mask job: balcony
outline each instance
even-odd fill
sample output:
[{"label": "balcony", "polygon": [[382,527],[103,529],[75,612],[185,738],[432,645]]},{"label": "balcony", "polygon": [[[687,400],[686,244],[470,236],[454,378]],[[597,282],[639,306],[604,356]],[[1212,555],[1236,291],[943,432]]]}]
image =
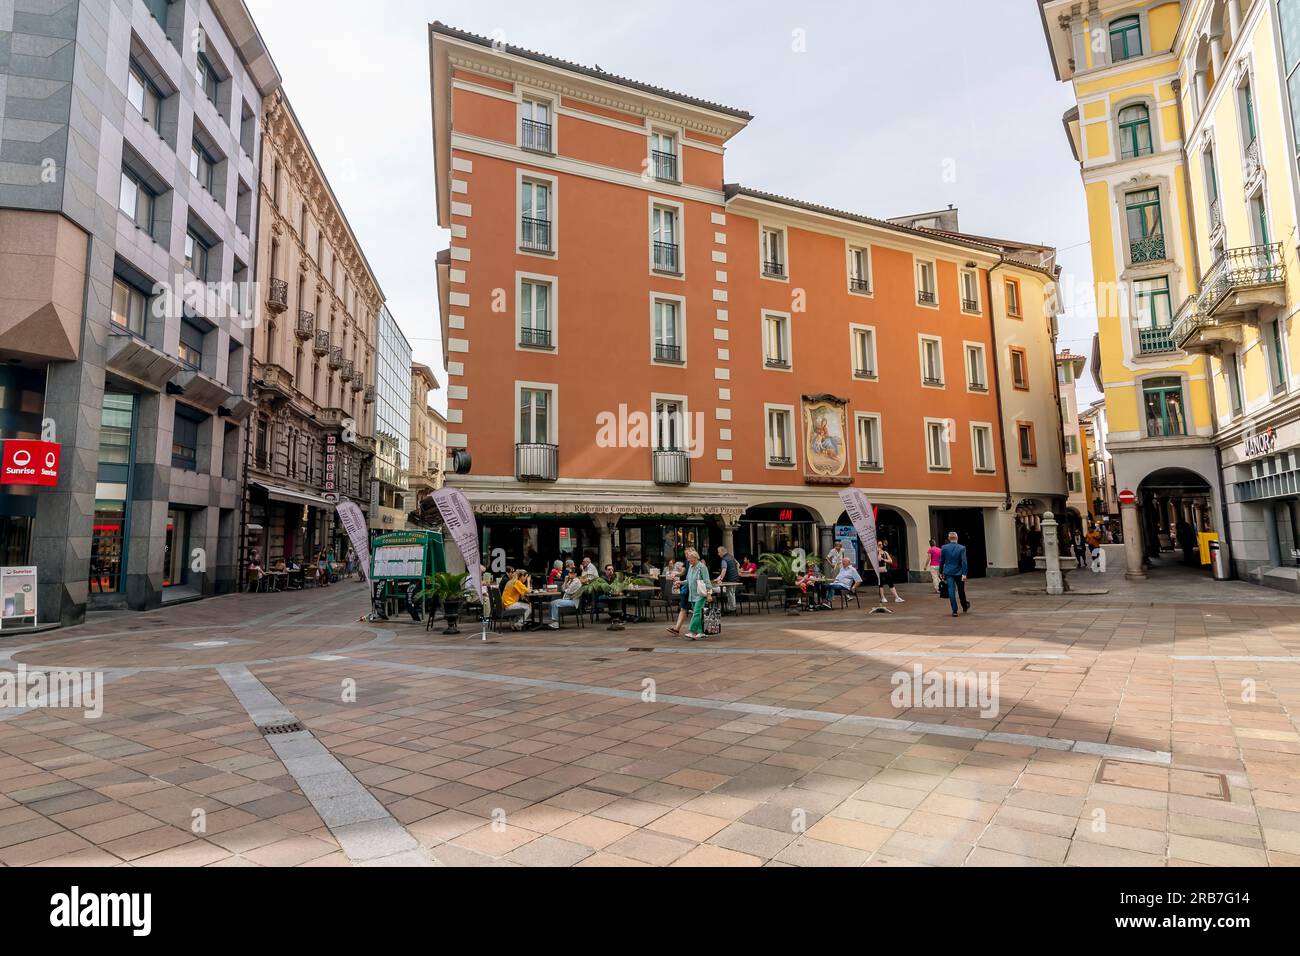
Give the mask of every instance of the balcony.
[{"label": "balcony", "polygon": [[353,393],[358,393],[363,391],[366,387],[362,379],[362,374],[358,371],[351,382],[351,389]]},{"label": "balcony", "polygon": [[550,328],[537,328],[521,327],[519,343],[522,347],[542,349],[549,349],[553,348]]},{"label": "balcony", "polygon": [[1218,352],[1225,347],[1239,347],[1243,342],[1242,323],[1255,321],[1260,306],[1285,306],[1285,267],[1282,242],[1272,244],[1228,249],[1220,256],[1202,279],[1200,293],[1185,302],[1175,319],[1172,330],[1172,340],[1176,347],[1189,352]]},{"label": "balcony", "polygon": [[869,294],[871,291],[870,284],[867,278],[858,276],[850,276],[850,291],[860,293]]},{"label": "balcony", "polygon": [[328,330],[317,330],[315,334],[313,346],[313,353],[317,356],[324,356],[330,353],[330,334]]},{"label": "balcony", "polygon": [[859,368],[855,367],[854,372],[854,378],[863,379],[875,380],[878,374],[874,368],[866,367]]},{"label": "balcony", "polygon": [[330,349],[328,363],[328,367],[333,370],[338,370],[342,368],[344,362],[342,346],[337,346]]},{"label": "balcony", "polygon": [[932,291],[927,291],[923,290],[917,292],[917,298],[918,304],[922,304],[931,305],[936,303],[936,294]]},{"label": "balcony", "polygon": [[762,272],[765,277],[780,278],[786,278],[785,264],[782,260],[764,260],[762,266]]},{"label": "balcony", "polygon": [[677,157],[674,153],[657,150],[651,150],[651,162],[654,178],[661,181],[677,182]]},{"label": "balcony", "polygon": [[109,338],[105,366],[119,376],[125,378],[153,392],[159,392],[181,367],[179,360],[162,352],[139,337],[124,333],[113,333]]},{"label": "balcony", "polygon": [[681,272],[679,261],[679,244],[654,241],[652,245],[653,259],[653,267],[655,271],[677,274]]},{"label": "balcony", "polygon": [[371,385],[364,386],[364,394],[363,399],[366,404],[372,404],[375,400],[375,386]]},{"label": "balcony", "polygon": [[789,361],[783,358],[775,357],[770,357],[765,359],[764,364],[766,368],[782,370],[789,369],[790,365]]},{"label": "balcony", "polygon": [[656,343],[654,346],[654,355],[655,361],[669,363],[678,364],[682,363],[682,348],[678,345]]},{"label": "balcony", "polygon": [[1164,237],[1162,233],[1130,240],[1130,263],[1135,265],[1147,262],[1155,262],[1167,259]]},{"label": "balcony", "polygon": [[864,471],[879,471],[881,467],[880,463],[875,460],[868,459],[866,460],[860,460],[858,464],[859,470]]},{"label": "balcony", "polygon": [[1174,352],[1178,350],[1173,341],[1172,334],[1172,326],[1157,326],[1138,329],[1138,354],[1147,355]]},{"label": "balcony", "polygon": [[288,284],[286,280],[273,278],[268,281],[268,291],[267,304],[269,311],[275,314],[283,313],[287,308]]},{"label": "balcony", "polygon": [[944,383],[941,378],[931,375],[927,375],[923,377],[923,385],[930,387],[942,387]]},{"label": "balcony", "polygon": [[312,339],[315,333],[314,313],[304,310],[300,310],[298,316],[295,332],[297,338],[304,341]]},{"label": "balcony", "polygon": [[339,370],[339,377],[342,382],[349,382],[354,378],[355,370],[354,361],[351,359],[346,359],[342,361]]},{"label": "balcony", "polygon": [[968,387],[970,391],[984,393],[988,391],[988,386],[985,382],[979,381],[974,381],[969,383]]},{"label": "balcony", "polygon": [[346,415],[343,409],[338,407],[327,407],[319,410],[316,416],[317,422],[324,427],[330,428],[341,427]]},{"label": "balcony", "polygon": [[261,401],[274,403],[294,398],[293,375],[286,369],[276,364],[264,364],[254,370],[254,383]]},{"label": "balcony", "polygon": [[1258,177],[1262,171],[1259,140],[1255,138],[1246,148],[1243,155],[1243,176],[1246,184],[1251,185]]},{"label": "balcony", "polygon": [[552,252],[551,239],[551,224],[549,220],[530,217],[521,217],[521,231],[520,248],[525,251],[547,253]]},{"label": "balcony", "polygon": [[980,313],[980,308],[978,300],[974,299],[970,299],[962,298],[962,309],[969,313]]},{"label": "balcony", "polygon": [[1210,228],[1211,233],[1218,231],[1222,226],[1222,213],[1221,202],[1217,197],[1210,202],[1209,210]]},{"label": "balcony", "polygon": [[690,483],[690,457],[687,451],[674,449],[665,449],[652,451],[653,480],[658,485],[685,485]]},{"label": "balcony", "polygon": [[520,443],[516,446],[516,479],[523,481],[555,481],[558,477],[558,446],[553,444],[533,443]]},{"label": "balcony", "polygon": [[768,465],[772,467],[780,467],[784,468],[793,467],[794,463],[791,457],[779,455],[769,455],[768,460]]},{"label": "balcony", "polygon": [[521,122],[521,147],[526,150],[545,153],[552,153],[552,129],[551,124],[523,118]]}]

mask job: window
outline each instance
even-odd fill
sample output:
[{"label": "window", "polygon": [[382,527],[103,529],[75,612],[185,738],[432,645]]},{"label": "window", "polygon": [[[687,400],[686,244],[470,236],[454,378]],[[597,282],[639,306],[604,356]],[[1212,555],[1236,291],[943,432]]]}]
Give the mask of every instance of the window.
[{"label": "window", "polygon": [[922,382],[923,386],[936,387],[943,387],[943,367],[942,362],[941,339],[922,336],[920,340],[921,346],[921,360]]},{"label": "window", "polygon": [[525,444],[552,444],[551,435],[551,411],[553,396],[551,390],[523,386],[520,390],[519,442]]},{"label": "window", "polygon": [[768,465],[772,467],[790,467],[794,466],[793,451],[792,420],[793,416],[791,409],[784,407],[767,407],[767,431],[766,435],[768,458]]},{"label": "window", "polygon": [[121,175],[119,198],[119,209],[131,218],[138,228],[153,236],[155,204],[156,194],[132,172],[124,168]]},{"label": "window", "polygon": [[161,129],[161,105],[164,98],[160,90],[147,76],[142,68],[134,61],[130,62],[127,85],[128,101],[139,112],[146,123],[154,127],[156,132]]},{"label": "window", "polygon": [[1163,353],[1175,350],[1171,335],[1172,313],[1168,276],[1163,276],[1134,282],[1138,334],[1139,354]]},{"label": "window", "polygon": [[882,469],[881,439],[881,423],[879,414],[859,413],[856,417],[856,435],[858,454],[858,466],[860,471],[874,471]]},{"label": "window", "polygon": [[139,336],[145,335],[148,300],[146,296],[134,287],[115,277],[113,281],[111,315],[113,325]]},{"label": "window", "polygon": [[660,180],[674,182],[678,181],[676,143],[675,138],[670,134],[659,132],[652,132],[650,136],[651,160],[652,173],[655,179]]},{"label": "window", "polygon": [[684,428],[686,420],[684,403],[678,400],[658,399],[655,404],[655,450],[664,451],[679,451],[685,449]]},{"label": "window", "polygon": [[1112,62],[1119,62],[1143,55],[1140,19],[1136,16],[1128,16],[1116,20],[1111,23],[1109,30],[1110,49]]},{"label": "window", "polygon": [[102,398],[95,507],[92,531],[89,577],[90,590],[97,593],[108,593],[121,591],[125,579],[126,555],[125,528],[131,469],[135,399],[131,394],[106,391]]},{"label": "window", "polygon": [[1252,196],[1249,203],[1250,225],[1255,244],[1261,246],[1268,246],[1271,242],[1271,231],[1269,226],[1268,211],[1264,199],[1262,189]]},{"label": "window", "polygon": [[[272,176],[272,204],[276,209],[280,209],[281,197],[281,166],[278,160],[273,161]],[[320,235],[318,232],[317,241],[317,255],[316,257],[318,264],[320,260],[319,251]],[[303,237],[305,243],[305,233]]]},{"label": "window", "polygon": [[992,425],[980,423],[972,423],[972,446],[974,470],[978,473],[993,473],[995,469],[993,461],[992,434]]},{"label": "window", "polygon": [[205,280],[208,276],[208,268],[210,247],[193,232],[189,231],[186,235],[185,244],[185,266],[197,277]]},{"label": "window", "polygon": [[656,205],[652,210],[652,263],[655,271],[680,274],[680,267],[677,210]]},{"label": "window", "polygon": [[1221,212],[1219,205],[1219,190],[1217,176],[1217,163],[1213,147],[1209,146],[1202,153],[1207,201],[1210,208],[1210,222],[1211,230],[1217,229],[1222,223]]},{"label": "window", "polygon": [[767,277],[776,278],[786,278],[785,237],[784,231],[779,229],[764,227],[761,232],[762,274]]},{"label": "window", "polygon": [[1281,317],[1270,322],[1267,330],[1270,378],[1274,394],[1286,391],[1288,386],[1287,363],[1286,359],[1285,336]]},{"label": "window", "polygon": [[1128,159],[1152,154],[1153,150],[1149,110],[1145,104],[1134,104],[1120,110],[1118,115],[1120,151],[1121,159]]},{"label": "window", "polygon": [[1143,397],[1149,437],[1167,437],[1186,435],[1186,430],[1183,409],[1183,392],[1181,379],[1174,377],[1148,379],[1143,385]]},{"label": "window", "polygon": [[980,310],[978,287],[978,277],[976,272],[969,270],[962,270],[960,276],[962,299],[962,310],[968,312],[977,314]]},{"label": "window", "polygon": [[1162,260],[1166,258],[1162,224],[1161,203],[1158,189],[1148,189],[1125,194],[1126,215],[1131,263],[1136,264],[1144,262]]},{"label": "window", "polygon": [[543,348],[553,348],[551,317],[551,287],[548,283],[526,279],[520,281],[519,302],[519,345]]},{"label": "window", "polygon": [[652,360],[656,362],[678,364],[684,362],[684,348],[685,340],[682,327],[681,305],[677,300],[655,299],[652,305]]},{"label": "window", "polygon": [[937,296],[934,263],[926,261],[918,261],[916,265],[917,299],[919,304],[937,304]]},{"label": "window", "polygon": [[178,350],[178,356],[184,365],[191,369],[197,370],[201,369],[205,334],[204,330],[188,320],[182,319],[180,326],[180,336]]},{"label": "window", "polygon": [[877,375],[876,351],[874,329],[869,327],[851,326],[851,344],[853,364],[853,375],[858,378],[876,379]]},{"label": "window", "polygon": [[204,54],[200,53],[196,57],[195,77],[198,87],[211,102],[215,104],[217,99],[220,80],[212,64]]},{"label": "window", "polygon": [[1018,421],[1017,426],[1017,439],[1020,464],[1025,465],[1036,465],[1036,448],[1034,430],[1034,424],[1030,422]]},{"label": "window", "polygon": [[1006,303],[1006,308],[1008,316],[1015,318],[1021,318],[1020,286],[1018,281],[1008,279],[1004,284],[1004,288]]},{"label": "window", "polygon": [[764,365],[769,368],[786,369],[791,368],[790,343],[790,316],[780,313],[763,313]]},{"label": "window", "polygon": [[1010,361],[1013,385],[1016,389],[1029,390],[1027,358],[1027,354],[1025,348],[1012,346],[1010,350]]},{"label": "window", "polygon": [[172,467],[188,471],[197,471],[197,452],[199,440],[199,427],[205,417],[199,413],[177,403],[175,409],[173,430]]},{"label": "window", "polygon": [[1068,490],[1072,493],[1079,493],[1083,491],[1083,480],[1081,471],[1068,472]]},{"label": "window", "polygon": [[1250,80],[1246,80],[1238,88],[1238,107],[1243,147],[1248,153],[1254,145],[1257,135],[1256,117]]},{"label": "window", "polygon": [[520,247],[527,251],[550,253],[552,248],[551,223],[551,189],[548,183],[525,179],[520,183],[520,210],[521,220]]},{"label": "window", "polygon": [[1065,435],[1063,444],[1064,452],[1068,455],[1073,455],[1078,454],[1078,442],[1076,436],[1072,435]]},{"label": "window", "polygon": [[950,470],[951,466],[949,443],[949,422],[940,420],[926,419],[925,423],[926,435],[927,465],[930,470]]},{"label": "window", "polygon": [[1240,355],[1235,352],[1224,355],[1222,362],[1228,394],[1231,412],[1233,416],[1240,416],[1244,410],[1244,395]]},{"label": "window", "polygon": [[165,31],[167,25],[168,15],[171,0],[146,0],[146,6],[149,12]]},{"label": "window", "polygon": [[533,151],[548,153],[552,152],[552,137],[551,106],[549,102],[524,97],[521,104],[521,117],[520,144],[522,148]]},{"label": "window", "polygon": [[849,252],[849,286],[851,292],[866,294],[871,292],[869,251],[865,248],[851,248]]},{"label": "window", "polygon": [[988,390],[986,373],[985,352],[983,345],[968,343],[965,347],[967,379],[968,390],[984,392]]},{"label": "window", "polygon": [[190,173],[210,194],[213,190],[213,168],[216,162],[202,145],[196,141],[192,143],[189,162]]}]

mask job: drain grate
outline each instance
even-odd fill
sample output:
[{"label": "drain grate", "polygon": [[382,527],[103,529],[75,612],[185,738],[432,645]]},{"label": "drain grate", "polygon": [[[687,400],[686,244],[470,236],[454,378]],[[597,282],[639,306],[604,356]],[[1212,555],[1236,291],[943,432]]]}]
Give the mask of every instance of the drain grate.
[{"label": "drain grate", "polygon": [[626,649],[629,652],[634,652],[649,653],[654,652],[655,648],[651,647],[630,647]]},{"label": "drain grate", "polygon": [[304,731],[306,729],[300,720],[291,722],[261,726],[259,728],[263,735],[275,735],[286,734]]}]

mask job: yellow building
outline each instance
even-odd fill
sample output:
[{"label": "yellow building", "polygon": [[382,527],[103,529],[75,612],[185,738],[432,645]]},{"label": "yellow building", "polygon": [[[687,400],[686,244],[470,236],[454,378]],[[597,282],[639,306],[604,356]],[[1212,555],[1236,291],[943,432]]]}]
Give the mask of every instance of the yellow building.
[{"label": "yellow building", "polygon": [[1197,0],[1141,3],[1136,0],[1039,0],[1057,79],[1072,82],[1077,104],[1064,118],[1072,147],[1080,163],[1090,223],[1108,447],[1118,490],[1136,492],[1137,504],[1121,507],[1130,577],[1143,578],[1143,559],[1159,559],[1199,532],[1215,532],[1225,541],[1238,574],[1300,588],[1294,569],[1275,573],[1300,546],[1297,462],[1300,382],[1290,377],[1297,360],[1288,330],[1296,299],[1296,153],[1284,63],[1296,61],[1300,48],[1283,55],[1285,34],[1300,47],[1300,0]]}]

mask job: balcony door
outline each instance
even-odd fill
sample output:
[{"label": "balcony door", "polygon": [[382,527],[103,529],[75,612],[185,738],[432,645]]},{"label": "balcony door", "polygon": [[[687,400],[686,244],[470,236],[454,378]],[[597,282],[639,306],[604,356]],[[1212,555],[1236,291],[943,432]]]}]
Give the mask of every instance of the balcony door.
[{"label": "balcony door", "polygon": [[546,389],[520,388],[520,407],[519,440],[520,444],[551,444],[551,393]]},{"label": "balcony door", "polygon": [[1150,189],[1126,194],[1126,213],[1131,262],[1136,263],[1165,259],[1165,250],[1159,189]]},{"label": "balcony door", "polygon": [[662,400],[656,400],[655,413],[655,449],[659,451],[679,451],[685,449],[684,434],[685,409],[682,402],[675,400]]}]

